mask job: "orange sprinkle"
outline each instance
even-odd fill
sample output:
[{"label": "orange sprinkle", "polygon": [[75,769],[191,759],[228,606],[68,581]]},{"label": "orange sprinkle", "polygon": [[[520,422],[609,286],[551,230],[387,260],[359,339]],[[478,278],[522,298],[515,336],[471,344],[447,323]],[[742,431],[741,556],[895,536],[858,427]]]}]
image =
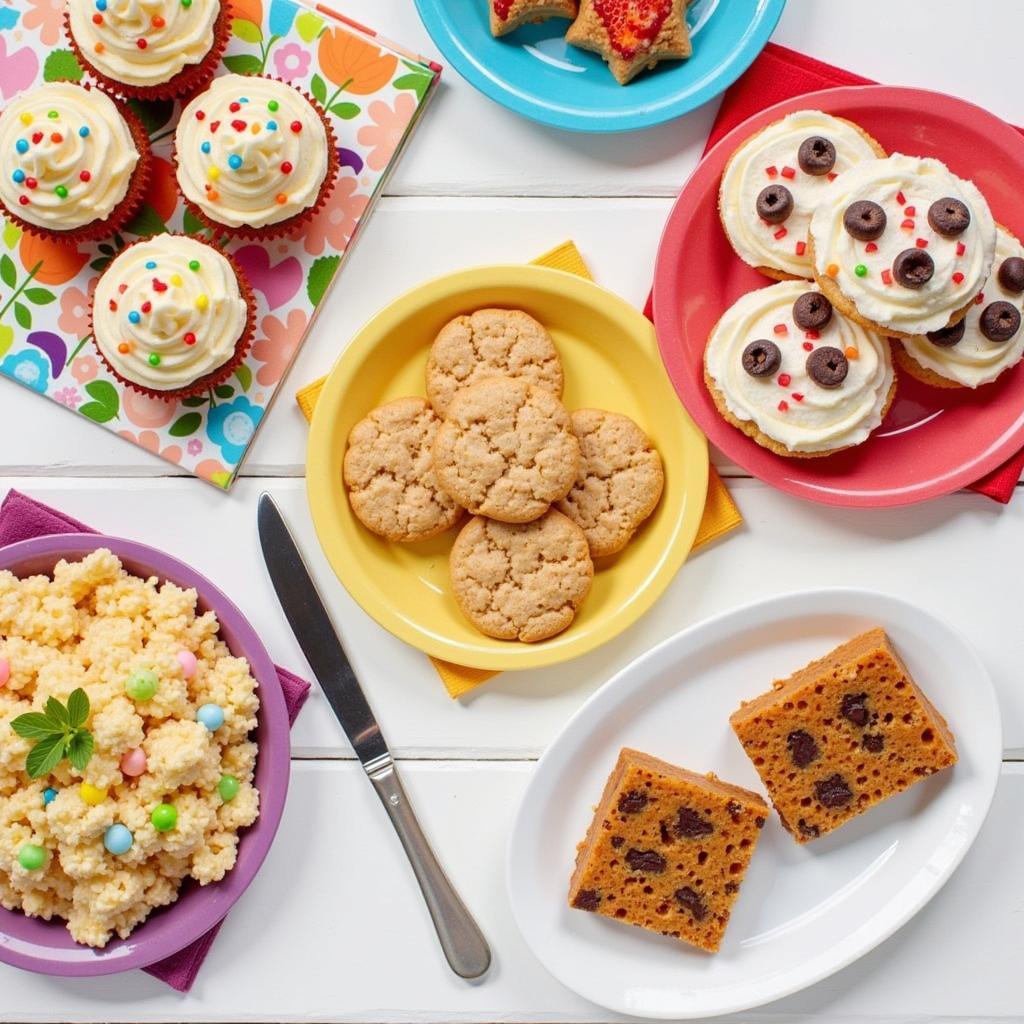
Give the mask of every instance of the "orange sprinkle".
[{"label": "orange sprinkle", "polygon": [[103,53],[105,50],[105,46],[103,42],[100,41],[95,44],[95,52],[99,53]]},{"label": "orange sprinkle", "polygon": [[859,351],[856,347],[848,346],[845,350],[845,354],[848,360],[855,360],[859,359]]},{"label": "orange sprinkle", "polygon": [[209,200],[216,201],[219,197],[219,192],[214,189],[210,189],[207,195]]},{"label": "orange sprinkle", "polygon": [[276,202],[279,204],[283,204],[287,202],[287,196],[283,193],[278,193],[276,196]]},{"label": "orange sprinkle", "polygon": [[827,266],[826,270],[826,274],[831,277],[834,277],[838,274],[839,268],[837,264],[832,263]]},{"label": "orange sprinkle", "polygon": [[123,342],[118,345],[118,351],[122,354],[128,354],[131,350],[131,346],[128,342]]}]

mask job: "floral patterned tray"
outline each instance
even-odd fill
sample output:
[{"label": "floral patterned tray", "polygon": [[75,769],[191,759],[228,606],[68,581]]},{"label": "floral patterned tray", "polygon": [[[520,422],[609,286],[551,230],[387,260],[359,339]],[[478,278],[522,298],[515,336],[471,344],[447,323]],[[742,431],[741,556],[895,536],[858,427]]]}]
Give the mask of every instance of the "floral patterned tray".
[{"label": "floral patterned tray", "polygon": [[[0,373],[221,488],[230,485],[345,256],[408,141],[442,70],[325,7],[310,8],[290,0],[232,0],[232,38],[222,62],[227,70],[239,73],[267,73],[291,82],[313,95],[330,112],[339,144],[340,176],[331,198],[316,218],[296,237],[265,243],[234,241],[227,246],[248,275],[257,298],[257,332],[251,351],[230,382],[180,402],[148,398],[122,385],[108,373],[93,350],[89,333],[89,298],[100,273],[121,249],[135,239],[173,229],[210,239],[211,232],[185,211],[175,186],[170,151],[178,107],[170,102],[131,103],[149,132],[154,151],[152,180],[144,208],[123,232],[97,244],[73,245],[43,241],[4,221],[0,241]],[[0,7],[0,91],[5,101],[43,81],[83,76],[63,33],[63,0],[15,0]]]}]

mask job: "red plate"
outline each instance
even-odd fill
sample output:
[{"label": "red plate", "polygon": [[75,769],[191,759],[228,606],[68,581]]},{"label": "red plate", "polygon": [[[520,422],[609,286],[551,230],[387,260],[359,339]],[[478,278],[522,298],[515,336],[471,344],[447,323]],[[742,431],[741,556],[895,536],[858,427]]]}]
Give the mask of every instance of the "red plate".
[{"label": "red plate", "polygon": [[1024,361],[992,383],[976,390],[931,388],[901,373],[896,398],[884,422],[865,444],[832,456],[810,459],[779,457],[755,443],[720,417],[703,383],[703,353],[708,335],[723,312],[743,293],[772,283],[736,257],[721,228],[717,210],[718,183],[728,157],[749,135],[790,112],[813,107],[860,123],[890,152],[939,157],[959,176],[973,180],[986,196],[996,220],[1024,239],[1024,136],[989,112],[951,96],[922,90],[881,86],[824,89],[770,107],[732,130],[705,157],[685,185],[668,219],[658,252],[654,288],[655,323],[663,361],[683,403],[707,436],[726,456],[758,478],[799,497],[837,506],[884,507],[908,504],[944,495],[975,481],[1024,447]]}]

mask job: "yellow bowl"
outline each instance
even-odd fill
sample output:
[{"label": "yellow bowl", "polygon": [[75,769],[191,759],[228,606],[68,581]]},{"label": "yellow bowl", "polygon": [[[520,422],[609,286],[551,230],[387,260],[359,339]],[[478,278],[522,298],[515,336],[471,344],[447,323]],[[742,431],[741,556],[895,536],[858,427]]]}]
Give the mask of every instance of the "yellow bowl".
[{"label": "yellow bowl", "polygon": [[[365,611],[399,638],[433,656],[470,667],[495,670],[526,669],[554,664],[593,650],[632,624],[652,605],[687,558],[704,509],[708,472],[707,442],[682,407],[662,366],[652,325],[623,299],[574,274],[532,265],[498,265],[471,269],[432,280],[404,294],[368,322],[336,361],[316,405],[309,438],[306,475],[309,503],[320,542],[339,579]],[[534,644],[498,640],[482,635],[464,618],[450,592],[448,558],[455,530],[431,541],[408,545],[389,543],[366,530],[352,514],[342,482],[343,461],[349,430],[374,407],[399,396],[425,394],[424,371],[429,348],[440,327],[454,316],[487,306],[523,308],[548,328],[562,357],[566,382],[564,400],[567,408],[598,407],[628,414],[647,431],[665,463],[665,489],[660,505],[622,553],[597,562],[593,586],[573,624],[559,636]]]}]

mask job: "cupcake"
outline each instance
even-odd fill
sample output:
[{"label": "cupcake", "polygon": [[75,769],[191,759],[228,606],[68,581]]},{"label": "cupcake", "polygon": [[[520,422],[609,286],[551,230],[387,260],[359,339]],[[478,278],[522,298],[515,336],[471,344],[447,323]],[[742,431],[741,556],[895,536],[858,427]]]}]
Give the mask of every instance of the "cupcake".
[{"label": "cupcake", "polygon": [[999,225],[992,274],[962,320],[950,327],[924,335],[902,340],[895,351],[897,362],[914,377],[934,386],[975,388],[990,383],[1024,358],[1024,331],[1021,326],[1024,307],[1024,245],[1006,229]]},{"label": "cupcake", "polygon": [[133,0],[69,0],[65,23],[69,39],[79,61],[90,74],[116,94],[148,100],[169,99],[187,95],[203,87],[213,76],[230,34],[230,11],[220,0],[148,0],[143,4]]},{"label": "cupcake", "polygon": [[240,271],[226,255],[209,244],[188,236],[163,234],[128,246],[111,263],[96,285],[92,310],[93,340],[103,360],[117,378],[139,392],[169,400],[200,394],[226,380],[242,361],[252,340],[255,318],[253,294]]},{"label": "cupcake", "polygon": [[321,109],[308,96],[284,82],[266,77],[229,74],[218,78],[185,107],[175,133],[175,158],[178,187],[194,214],[217,231],[259,240],[286,235],[308,221],[331,191],[338,165],[333,133]]},{"label": "cupcake", "polygon": [[815,279],[835,307],[867,328],[897,337],[910,337],[950,327],[964,317],[989,277],[996,244],[996,226],[986,201],[974,183],[959,178],[937,159],[895,154],[885,159],[861,162],[839,177],[823,196],[810,222],[809,247]]},{"label": "cupcake", "polygon": [[0,201],[8,217],[30,233],[78,242],[111,236],[133,217],[142,202],[149,175],[150,148],[146,132],[131,111],[121,109],[100,89],[68,82],[55,82],[31,89],[11,100],[0,115],[0,152],[6,162],[0,169]]},{"label": "cupcake", "polygon": [[745,294],[725,312],[710,336],[705,352],[705,384],[722,417],[764,447],[782,456],[809,457],[822,456],[863,443],[881,423],[895,395],[896,383],[888,341],[842,315],[815,286],[803,281],[785,281]]}]

